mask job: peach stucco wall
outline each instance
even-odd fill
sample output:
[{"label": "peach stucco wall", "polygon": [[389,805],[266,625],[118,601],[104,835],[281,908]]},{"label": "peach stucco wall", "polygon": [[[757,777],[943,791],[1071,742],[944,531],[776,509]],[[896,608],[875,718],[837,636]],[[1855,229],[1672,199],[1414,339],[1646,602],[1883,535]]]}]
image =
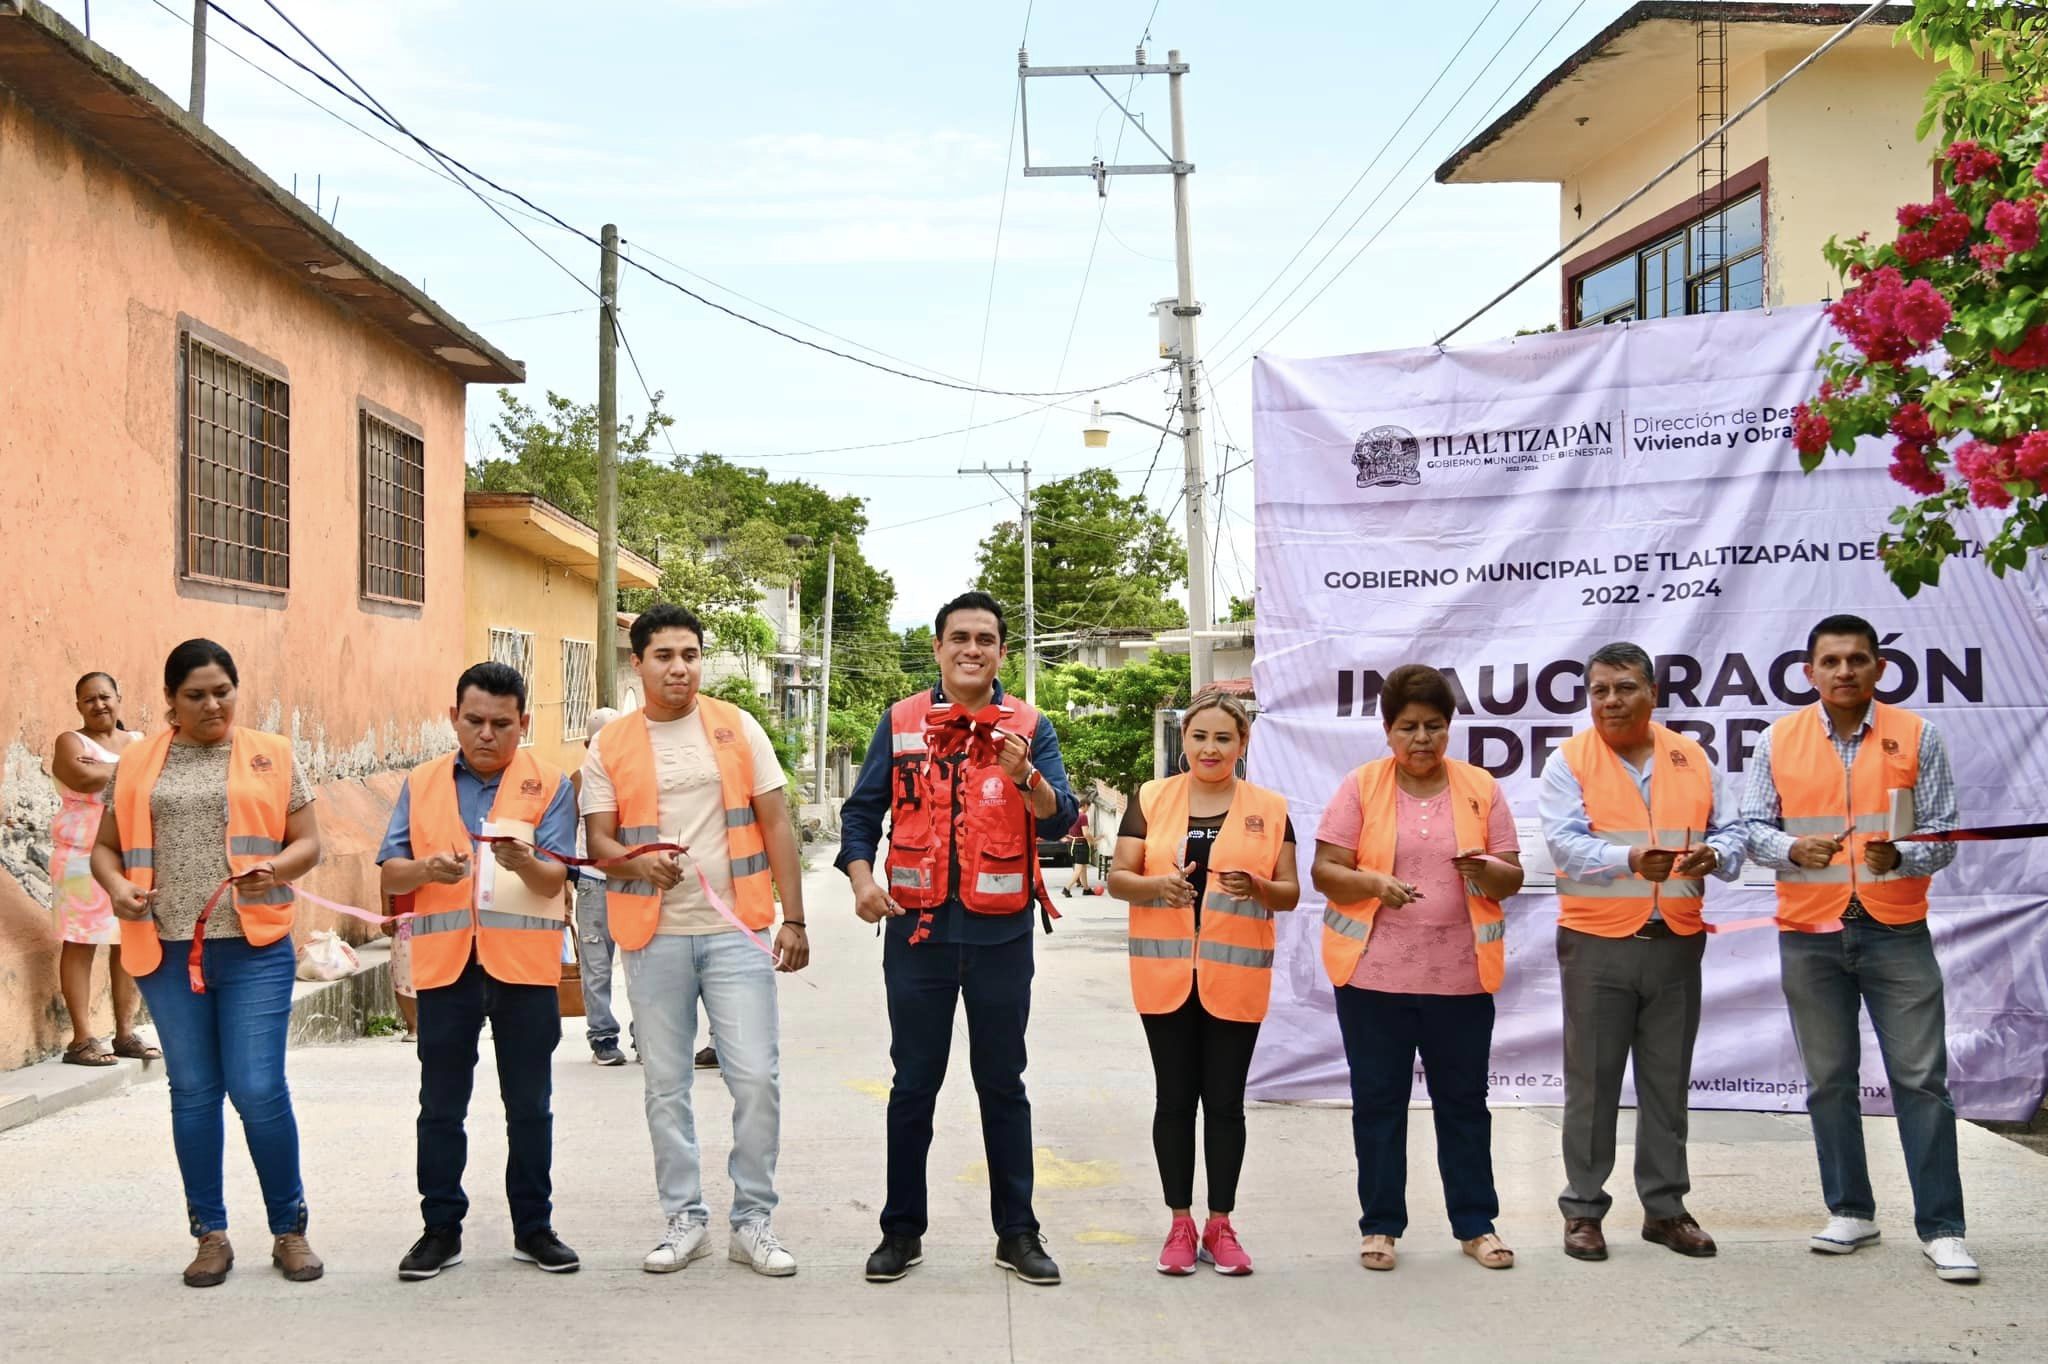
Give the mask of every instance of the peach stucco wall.
[{"label": "peach stucco wall", "polygon": [[[35,865],[53,805],[46,765],[56,734],[76,724],[70,685],[83,671],[105,669],[122,683],[130,727],[151,731],[161,721],[161,660],[178,640],[203,634],[228,646],[241,668],[240,722],[291,735],[321,788],[328,857],[308,888],[367,904],[375,880],[370,860],[396,778],[373,776],[448,747],[444,694],[464,662],[463,511],[465,388],[457,378],[305,286],[286,270],[0,92],[0,468],[0,631],[0,755],[0,865],[21,884],[0,887],[0,1067],[22,1063],[57,1041],[53,938]],[[178,578],[178,353],[181,315],[282,366],[291,385],[291,589],[280,595],[201,587]],[[427,460],[427,593],[423,607],[400,609],[364,601],[358,592],[359,400],[399,413],[423,431]]]}]

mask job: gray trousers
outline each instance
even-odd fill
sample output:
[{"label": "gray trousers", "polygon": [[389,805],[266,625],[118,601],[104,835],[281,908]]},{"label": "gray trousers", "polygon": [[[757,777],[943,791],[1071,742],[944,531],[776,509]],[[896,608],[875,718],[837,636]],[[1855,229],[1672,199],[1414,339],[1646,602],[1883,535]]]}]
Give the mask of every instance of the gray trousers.
[{"label": "gray trousers", "polygon": [[1634,1180],[1646,1219],[1681,1216],[1690,1186],[1686,1147],[1691,1066],[1701,1009],[1701,965],[1707,935],[1606,938],[1560,927],[1557,938],[1563,1012],[1565,1099],[1562,1151],[1568,1181],[1558,1203],[1565,1218],[1604,1218],[1613,1201],[1604,1186],[1615,1165],[1617,1115],[1624,1072],[1633,1054],[1637,1109]]}]

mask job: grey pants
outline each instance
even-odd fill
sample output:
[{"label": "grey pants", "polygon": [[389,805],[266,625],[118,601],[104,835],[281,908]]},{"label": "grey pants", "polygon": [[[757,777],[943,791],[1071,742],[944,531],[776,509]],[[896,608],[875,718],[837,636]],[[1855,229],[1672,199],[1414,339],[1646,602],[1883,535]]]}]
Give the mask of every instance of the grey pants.
[{"label": "grey pants", "polygon": [[1624,1072],[1633,1054],[1637,1103],[1635,1174],[1637,1193],[1647,1219],[1681,1216],[1690,1184],[1686,1150],[1690,1073],[1701,1008],[1701,965],[1707,935],[1606,938],[1560,927],[1557,938],[1563,1012],[1565,1099],[1562,1151],[1568,1181],[1558,1203],[1565,1218],[1604,1218],[1613,1201],[1604,1186],[1615,1165],[1617,1115]]}]

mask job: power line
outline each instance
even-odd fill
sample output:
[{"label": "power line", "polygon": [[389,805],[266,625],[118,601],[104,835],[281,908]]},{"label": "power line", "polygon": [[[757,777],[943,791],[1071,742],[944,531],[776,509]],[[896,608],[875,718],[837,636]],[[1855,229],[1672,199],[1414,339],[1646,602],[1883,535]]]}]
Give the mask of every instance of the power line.
[{"label": "power line", "polygon": [[[1447,106],[1434,124],[1390,175],[1387,180],[1347,226],[1336,236],[1318,259],[1246,335],[1245,340],[1225,351],[1213,364],[1227,361],[1230,355],[1243,351],[1247,342],[1303,288],[1389,191],[1396,181],[1450,119],[1483,77],[1501,57],[1541,6],[1532,5],[1471,80],[1464,91]],[[1336,279],[1342,276],[1363,252],[1363,248],[1319,286],[1306,303],[1263,340],[1251,347],[1250,354],[1254,355],[1268,345],[1325,292]],[[1406,205],[1405,200],[1378,230],[1382,233]],[[1566,18],[1567,23],[1583,7],[1585,0],[1581,0]],[[1226,375],[1235,373],[1239,365],[1232,368]]]},{"label": "power line", "polygon": [[873,534],[925,523],[996,505],[1008,501],[1007,497],[998,497],[981,502],[960,507],[954,509],[883,526],[869,527],[869,533]]},{"label": "power line", "polygon": [[[984,377],[985,358],[993,312],[993,305],[1007,206],[1007,196],[1017,137],[1017,126],[1022,104],[1021,82],[1011,101],[1010,124],[1005,146],[1005,167],[1000,189],[998,218],[992,249],[984,307],[984,320],[978,349],[974,383],[978,386]],[[961,455],[964,461],[971,446],[971,435],[979,394],[971,394],[968,415],[968,439],[963,441]],[[1028,0],[1019,46],[1020,50],[1026,47],[1035,0]]]},{"label": "power line", "polygon": [[1803,59],[1765,88],[1752,100],[1672,162],[1476,311],[1438,338],[1434,344],[1440,346],[1512,294],[1541,271],[1562,258],[1572,249],[1689,161],[1704,147],[1766,102],[1771,96],[1884,8],[1886,0],[1876,0],[1850,20]]},{"label": "power line", "polygon": [[[521,203],[591,245],[602,246],[600,239],[427,142],[389,114],[350,73],[315,43],[271,0],[263,1],[370,101],[356,97],[212,0],[207,0],[208,6],[292,64],[410,139],[436,160]],[[797,345],[902,378],[939,387],[1006,397],[1035,398],[1079,397],[1118,385],[1108,384],[1055,391],[1009,390],[937,379],[886,365],[801,337],[707,297],[639,261],[627,259],[635,269],[701,305]],[[471,186],[465,186],[497,216],[592,295],[597,292],[508,220],[493,202]]]},{"label": "power line", "polygon": [[1225,342],[1252,314],[1259,304],[1280,281],[1363,183],[1454,66],[1500,6],[1501,0],[1494,0],[1458,47],[1347,189],[1288,259],[1231,324],[1210,345],[1220,353],[1226,350]]}]

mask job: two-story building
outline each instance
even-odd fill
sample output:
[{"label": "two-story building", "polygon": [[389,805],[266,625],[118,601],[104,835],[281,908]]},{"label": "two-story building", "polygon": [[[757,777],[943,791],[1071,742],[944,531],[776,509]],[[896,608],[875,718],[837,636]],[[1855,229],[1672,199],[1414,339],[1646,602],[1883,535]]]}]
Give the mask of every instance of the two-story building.
[{"label": "two-story building", "polygon": [[[120,682],[129,727],[154,732],[163,718],[162,660],[180,640],[203,635],[227,646],[240,667],[239,722],[292,736],[319,789],[326,858],[308,887],[333,898],[374,904],[376,843],[403,768],[450,745],[447,690],[464,663],[464,441],[467,386],[523,382],[525,370],[255,167],[222,138],[36,0],[0,0],[0,468],[0,632],[0,754],[0,1068],[34,1059],[58,1039],[54,934],[47,907],[48,818],[57,805],[46,766],[57,734],[78,724],[72,685],[85,672],[104,669]],[[299,929],[325,925],[324,912],[306,910]]]},{"label": "two-story building", "polygon": [[1564,328],[1645,318],[1818,302],[1838,294],[1841,284],[1820,253],[1828,237],[1894,233],[1897,206],[1932,195],[1931,147],[1913,136],[1936,68],[1894,41],[1912,6],[1889,4],[1734,126],[1708,137],[1862,11],[1865,5],[1652,0],[1634,5],[1553,70],[1438,168],[1435,179],[1448,184],[1547,182],[1559,185],[1559,242],[1570,242],[1705,137],[1707,144],[1682,167],[1569,251],[1563,263],[1559,325]]}]

